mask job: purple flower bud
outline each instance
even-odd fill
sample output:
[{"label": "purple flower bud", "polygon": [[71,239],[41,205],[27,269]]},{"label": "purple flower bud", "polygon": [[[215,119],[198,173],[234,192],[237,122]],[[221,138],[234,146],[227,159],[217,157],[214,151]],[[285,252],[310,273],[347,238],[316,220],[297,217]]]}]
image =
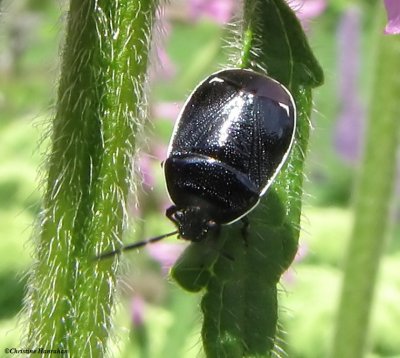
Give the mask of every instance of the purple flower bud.
[{"label": "purple flower bud", "polygon": [[338,27],[338,65],[339,87],[338,96],[341,107],[337,121],[334,142],[337,150],[347,162],[353,163],[360,159],[361,154],[365,112],[360,100],[357,87],[360,61],[359,55],[360,51],[360,31],[361,25],[360,12],[357,8],[353,7],[347,10],[343,15]]},{"label": "purple flower bud", "polygon": [[400,1],[398,0],[386,0],[384,1],[387,13],[388,21],[388,22],[385,29],[385,34],[400,34]]}]

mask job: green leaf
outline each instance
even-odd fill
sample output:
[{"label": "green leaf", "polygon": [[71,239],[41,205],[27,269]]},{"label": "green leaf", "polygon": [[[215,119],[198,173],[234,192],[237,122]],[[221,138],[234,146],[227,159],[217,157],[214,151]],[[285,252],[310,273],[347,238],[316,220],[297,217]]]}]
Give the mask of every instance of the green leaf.
[{"label": "green leaf", "polygon": [[290,89],[294,86],[304,86],[311,88],[321,85],[323,81],[323,72],[311,50],[301,26],[295,14],[284,0],[265,0],[261,1],[253,0],[247,0],[244,6],[244,27],[243,36],[244,52],[241,59],[241,67],[264,71],[270,76],[282,83]]},{"label": "green leaf", "polygon": [[244,25],[242,43],[241,67],[254,69],[263,72],[267,70],[268,75],[277,79],[290,88],[296,103],[298,119],[295,144],[287,164],[257,208],[248,215],[250,225],[245,239],[242,233],[242,223],[238,222],[229,226],[223,227],[221,235],[217,238],[210,237],[206,242],[191,244],[178,261],[172,271],[173,278],[184,288],[191,291],[206,290],[201,305],[204,316],[202,333],[204,347],[207,357],[266,357],[276,348],[277,304],[277,284],[282,274],[290,265],[296,253],[299,233],[304,157],[307,146],[309,130],[309,117],[311,110],[311,88],[322,83],[323,78],[322,71],[310,50],[299,23],[284,1],[246,1],[244,5]]}]

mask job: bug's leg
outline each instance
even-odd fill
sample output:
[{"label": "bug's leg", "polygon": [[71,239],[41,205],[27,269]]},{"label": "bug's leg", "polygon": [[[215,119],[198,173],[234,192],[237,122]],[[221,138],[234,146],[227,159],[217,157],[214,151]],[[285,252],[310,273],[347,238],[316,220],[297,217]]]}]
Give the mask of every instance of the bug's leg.
[{"label": "bug's leg", "polygon": [[174,204],[167,209],[165,214],[168,219],[176,226],[178,234],[178,239],[181,238],[181,224],[179,219],[176,215],[179,210]]},{"label": "bug's leg", "polygon": [[174,214],[176,213],[177,209],[177,208],[174,204],[167,209],[165,214],[167,218],[173,222],[175,224],[177,224],[177,220],[175,219]]},{"label": "bug's leg", "polygon": [[243,225],[242,224],[241,232],[244,243],[247,248],[248,246],[248,229],[250,224],[247,216],[246,216],[242,218],[241,221]]}]

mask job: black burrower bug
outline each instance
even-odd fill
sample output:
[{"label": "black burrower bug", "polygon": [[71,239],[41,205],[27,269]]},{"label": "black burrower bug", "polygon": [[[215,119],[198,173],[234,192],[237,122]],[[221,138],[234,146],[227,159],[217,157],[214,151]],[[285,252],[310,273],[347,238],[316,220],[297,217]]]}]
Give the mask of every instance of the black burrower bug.
[{"label": "black burrower bug", "polygon": [[167,157],[163,165],[168,193],[174,205],[167,209],[166,215],[177,227],[176,231],[126,246],[121,249],[103,254],[98,258],[108,257],[120,252],[142,246],[148,243],[158,241],[166,237],[178,234],[181,238],[195,242],[203,240],[209,231],[234,222],[244,217],[257,206],[260,199],[266,192],[286,160],[293,144],[296,125],[296,110],[294,101],[290,93],[282,84],[271,78],[250,70],[240,69],[226,69],[212,74],[197,86],[185,103],[177,120],[169,145]]}]

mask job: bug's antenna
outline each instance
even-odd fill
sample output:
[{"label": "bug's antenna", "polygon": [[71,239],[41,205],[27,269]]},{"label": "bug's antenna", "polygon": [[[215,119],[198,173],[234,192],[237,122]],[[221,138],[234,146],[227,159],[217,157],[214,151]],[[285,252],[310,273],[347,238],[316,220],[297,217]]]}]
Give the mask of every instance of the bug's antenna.
[{"label": "bug's antenna", "polygon": [[108,258],[121,253],[121,252],[130,250],[145,246],[145,245],[153,243],[161,240],[168,237],[178,234],[178,231],[174,231],[169,233],[154,237],[147,240],[142,241],[130,244],[122,247],[118,249],[112,251],[106,252],[95,257],[96,260],[100,260]]}]

